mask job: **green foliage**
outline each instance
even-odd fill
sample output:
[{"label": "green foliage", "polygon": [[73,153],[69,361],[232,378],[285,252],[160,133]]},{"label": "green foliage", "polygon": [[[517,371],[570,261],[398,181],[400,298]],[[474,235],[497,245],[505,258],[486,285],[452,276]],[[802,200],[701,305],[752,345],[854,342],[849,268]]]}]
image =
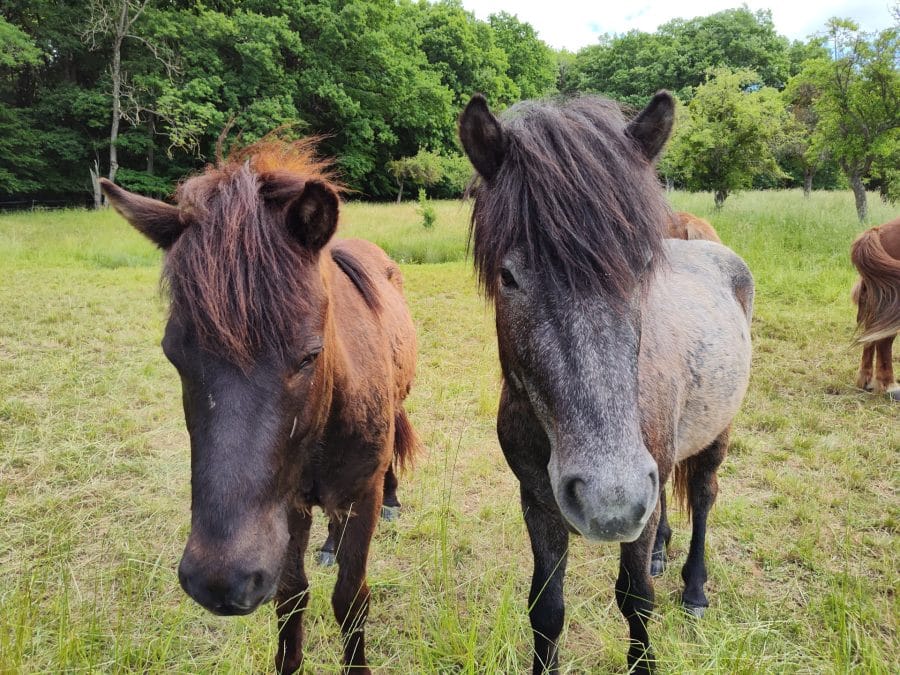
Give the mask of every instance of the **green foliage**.
[{"label": "green foliage", "polygon": [[437,215],[435,210],[427,198],[426,192],[424,188],[419,188],[417,211],[422,218],[422,226],[427,230],[432,229],[436,222]]},{"label": "green foliage", "polygon": [[655,91],[664,88],[674,91],[682,100],[689,101],[694,89],[702,83],[706,72],[713,68],[754,69],[761,84],[781,88],[789,75],[788,41],[776,33],[770,11],[764,10],[753,12],[746,6],[688,20],[675,19],[661,26],[653,34],[634,31],[618,36],[604,36],[600,44],[580,50],[575,59],[574,72],[561,89],[598,92],[635,106],[642,106]]},{"label": "green foliage", "polygon": [[517,17],[505,12],[490,15],[488,21],[494,33],[496,43],[507,55],[508,64],[507,74],[518,88],[520,99],[538,98],[553,93],[556,89],[558,71],[553,52],[547,45],[538,38],[533,27],[529,24],[520,21]]},{"label": "green foliage", "polygon": [[467,102],[473,93],[481,92],[498,107],[519,99],[521,92],[509,74],[509,55],[497,44],[496,33],[489,25],[476,19],[473,13],[466,11],[459,0],[441,0],[433,4],[425,3],[419,4],[418,28],[421,34],[421,47],[433,71],[438,74],[442,82],[453,94],[454,109],[458,109]]},{"label": "green foliage", "polygon": [[856,24],[849,20],[831,19],[826,42],[830,57],[822,57],[807,61],[801,71],[792,79],[788,89],[798,98],[804,91],[817,120],[810,136],[809,153],[829,154],[839,164],[855,194],[858,217],[862,222],[867,217],[867,206],[864,181],[874,170],[888,180],[900,157],[900,72],[897,65],[900,54],[900,33],[895,27],[873,35],[860,32]]},{"label": "green foliage", "polygon": [[[850,55],[849,29],[805,42],[790,43],[775,32],[770,13],[742,7],[702,17],[672,20],[654,32],[608,36],[577,54],[549,49],[529,24],[504,11],[480,21],[457,0],[214,0],[150,0],[121,48],[122,98],[121,126],[115,147],[124,183],[151,194],[169,194],[177,182],[213,159],[222,129],[232,124],[225,148],[255,140],[277,127],[287,126],[296,134],[321,136],[320,153],[335,159],[342,180],[366,200],[396,197],[403,179],[437,197],[459,196],[472,173],[460,153],[456,128],[458,114],[474,92],[482,92],[499,111],[522,98],[599,91],[631,107],[642,106],[655,90],[667,87],[688,103],[710,67],[756,70],[759,85],[780,88],[791,75],[810,83],[818,64],[825,69]],[[96,45],[87,40],[90,4],[80,0],[5,0],[0,11],[0,194],[79,200],[92,189],[87,170],[98,160],[101,173],[107,174],[112,104],[112,42],[108,35]],[[827,87],[811,84],[815,97],[784,99],[796,119],[775,141],[774,154],[793,184],[837,187],[836,168],[849,145],[872,145],[870,168],[855,181],[889,193],[896,161],[896,134],[872,143],[858,140],[871,119],[849,125],[847,139],[833,140],[834,115],[824,113]],[[895,38],[863,40],[850,74],[877,87],[896,77]],[[393,167],[428,148],[434,179],[422,180],[421,169]],[[687,171],[668,158],[662,164],[668,177],[685,184]],[[750,186],[778,186],[781,174],[756,172]],[[858,101],[877,99],[875,88],[852,95]]]},{"label": "green foliage", "polygon": [[41,51],[24,31],[7,21],[4,17],[0,15],[0,76],[4,69],[14,70],[28,66],[35,66],[39,65],[42,55]]},{"label": "green foliage", "polygon": [[441,157],[442,176],[434,188],[434,193],[440,198],[458,198],[464,194],[472,178],[473,170],[468,158],[463,155],[454,153]]},{"label": "green foliage", "polygon": [[681,116],[668,152],[668,166],[677,167],[676,178],[690,190],[710,190],[714,192],[716,205],[720,207],[729,194],[737,190],[750,188],[759,175],[777,179],[785,176],[775,160],[775,151],[782,139],[788,118],[778,92],[771,88],[758,86],[758,76],[752,70],[734,71],[722,68],[710,72],[706,83],[697,87],[686,111]]},{"label": "green foliage", "polygon": [[441,155],[421,149],[413,156],[389,161],[386,168],[396,182],[398,191],[397,202],[401,201],[404,187],[407,181],[422,188],[430,188],[432,193],[442,198],[462,196],[471,178],[472,172],[471,165],[466,157],[460,154]]},{"label": "green foliage", "polygon": [[163,177],[157,176],[144,171],[138,171],[126,168],[123,168],[118,171],[116,180],[122,187],[140,194],[154,197],[160,199],[170,196],[172,192],[172,185],[170,181]]}]

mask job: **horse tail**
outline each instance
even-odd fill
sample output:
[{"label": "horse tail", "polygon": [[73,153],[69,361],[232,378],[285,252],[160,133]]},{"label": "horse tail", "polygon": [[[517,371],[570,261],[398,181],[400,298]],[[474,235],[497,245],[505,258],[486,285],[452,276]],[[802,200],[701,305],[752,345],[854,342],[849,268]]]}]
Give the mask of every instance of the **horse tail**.
[{"label": "horse tail", "polygon": [[707,446],[700,452],[684,459],[675,466],[673,473],[673,497],[677,505],[686,515],[689,522],[692,515],[692,502],[696,499],[701,504],[705,503],[711,507],[718,492],[717,471],[727,453],[731,427],[729,425]]},{"label": "horse tail", "polygon": [[404,408],[399,406],[395,418],[394,461],[394,467],[399,472],[411,468],[421,447],[421,443],[415,430],[412,425]]},{"label": "horse tail", "polygon": [[868,229],[858,236],[851,246],[851,261],[860,274],[860,279],[854,287],[852,297],[859,309],[857,319],[857,342],[873,342],[891,336],[900,331],[900,260],[895,259],[886,252],[880,240],[879,227]]},{"label": "horse tail", "polygon": [[678,508],[686,514],[688,522],[690,522],[692,513],[690,498],[690,488],[692,473],[691,468],[691,461],[695,457],[689,457],[676,464],[674,468],[672,481],[673,487],[673,498]]}]

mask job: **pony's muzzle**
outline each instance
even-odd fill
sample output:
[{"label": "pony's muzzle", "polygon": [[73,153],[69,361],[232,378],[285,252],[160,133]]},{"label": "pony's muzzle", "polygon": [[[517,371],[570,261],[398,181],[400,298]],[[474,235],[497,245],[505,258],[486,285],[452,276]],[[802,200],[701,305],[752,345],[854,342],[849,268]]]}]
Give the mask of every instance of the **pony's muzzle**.
[{"label": "pony's muzzle", "polygon": [[655,508],[659,492],[659,479],[657,466],[648,455],[648,462],[640,468],[636,467],[625,476],[602,476],[587,474],[568,474],[561,477],[556,490],[558,504],[563,515],[576,530],[589,540],[604,542],[631,542],[639,537]]},{"label": "pony's muzzle", "polygon": [[186,552],[178,567],[179,582],[186,593],[199,604],[215,614],[225,616],[249,614],[259,606],[273,597],[277,580],[275,576],[263,569],[247,570],[238,567],[234,569],[211,569]]}]

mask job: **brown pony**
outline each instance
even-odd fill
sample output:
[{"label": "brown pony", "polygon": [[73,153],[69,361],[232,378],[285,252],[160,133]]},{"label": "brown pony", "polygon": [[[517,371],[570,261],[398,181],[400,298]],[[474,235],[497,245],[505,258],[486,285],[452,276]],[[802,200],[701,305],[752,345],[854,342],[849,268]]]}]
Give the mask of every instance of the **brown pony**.
[{"label": "brown pony", "polygon": [[686,240],[707,240],[722,243],[715,230],[709,222],[690,213],[686,212],[673,212],[670,217],[667,224],[667,237]]},{"label": "brown pony", "polygon": [[[851,247],[851,260],[861,276],[852,291],[853,301],[858,305],[857,326],[859,333],[856,341],[864,345],[857,380],[857,387],[879,393],[888,392],[894,400],[900,400],[900,388],[894,378],[892,363],[892,344],[900,328],[900,216],[882,225],[868,229],[858,236]],[[876,367],[873,375],[873,356],[877,359]]]},{"label": "brown pony", "polygon": [[326,511],[341,543],[336,554],[339,570],[331,602],[344,639],[344,667],[368,674],[363,633],[370,597],[366,581],[367,556],[393,462],[400,466],[412,459],[419,444],[403,408],[415,368],[415,330],[403,298],[400,270],[376,245],[358,240],[331,241],[338,222],[339,191],[325,163],[315,159],[312,142],[265,141],[237,153],[179,186],[176,206],[132,194],[105,180],[102,189],[118,212],[165,251],[164,278],[172,303],[161,347],[181,376],[185,420],[191,439],[192,528],[178,570],[181,586],[195,601],[218,615],[246,614],[273,598],[279,619],[278,671],[291,673],[302,666],[302,618],[309,599],[304,563],[314,505]]}]

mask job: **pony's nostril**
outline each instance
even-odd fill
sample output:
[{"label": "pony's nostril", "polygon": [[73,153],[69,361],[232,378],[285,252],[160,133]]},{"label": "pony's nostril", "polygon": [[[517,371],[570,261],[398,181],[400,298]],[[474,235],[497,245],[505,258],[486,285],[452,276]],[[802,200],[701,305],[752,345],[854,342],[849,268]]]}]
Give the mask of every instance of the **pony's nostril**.
[{"label": "pony's nostril", "polygon": [[644,518],[647,513],[648,509],[648,504],[639,504],[634,506],[633,511],[633,515],[634,521],[639,522]]},{"label": "pony's nostril", "polygon": [[566,482],[564,489],[564,497],[567,508],[579,517],[582,516],[584,507],[582,499],[582,495],[585,484],[580,478],[572,478]]},{"label": "pony's nostril", "polygon": [[251,576],[249,589],[253,591],[257,591],[263,586],[264,580],[264,575],[262,571],[258,571]]}]

